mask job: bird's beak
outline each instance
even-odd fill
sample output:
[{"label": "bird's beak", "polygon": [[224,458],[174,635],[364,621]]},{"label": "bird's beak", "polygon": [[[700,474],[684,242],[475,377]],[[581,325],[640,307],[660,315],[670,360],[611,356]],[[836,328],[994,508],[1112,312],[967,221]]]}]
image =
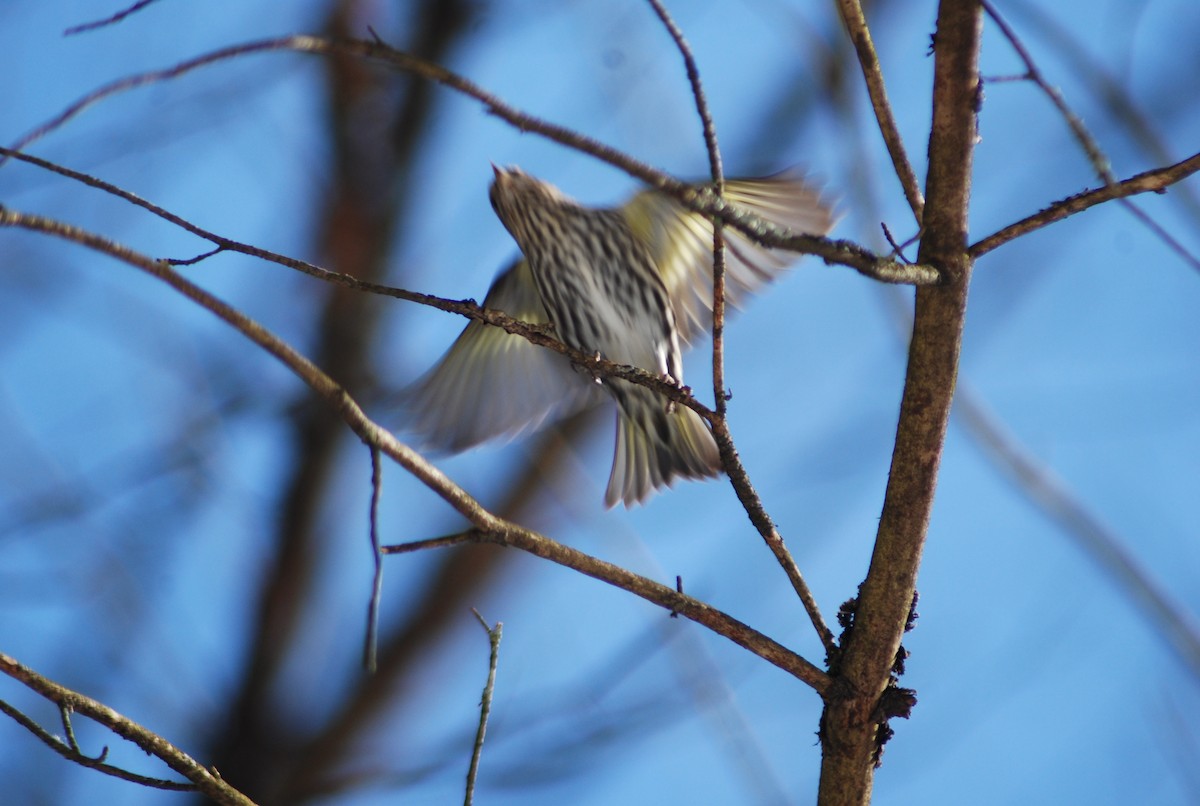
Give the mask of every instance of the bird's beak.
[{"label": "bird's beak", "polygon": [[493,169],[495,177],[498,178],[502,175],[502,170],[493,163],[490,163]]}]

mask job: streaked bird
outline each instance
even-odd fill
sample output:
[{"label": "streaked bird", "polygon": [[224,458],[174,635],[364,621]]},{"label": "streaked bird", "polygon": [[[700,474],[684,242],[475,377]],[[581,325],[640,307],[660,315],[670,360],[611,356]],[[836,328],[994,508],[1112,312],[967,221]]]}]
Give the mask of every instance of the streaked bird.
[{"label": "streaked bird", "polygon": [[[711,328],[712,286],[712,223],[657,190],[640,191],[621,207],[601,210],[580,205],[551,185],[514,168],[496,169],[489,197],[497,214],[524,254],[494,281],[482,305],[532,324],[553,324],[553,336],[582,351],[641,368],[683,385],[681,346]],[[508,438],[602,399],[601,388],[615,400],[618,412],[615,457],[605,497],[606,506],[636,504],[676,479],[714,477],[721,469],[717,447],[706,423],[690,408],[672,405],[657,392],[620,379],[606,378],[598,386],[588,373],[576,371],[565,357],[500,329],[472,321],[434,368],[408,390],[409,427],[431,447],[457,452],[494,438]],[[793,171],[769,177],[726,182],[725,199],[793,231],[823,236],[831,228],[833,216],[815,188]],[[795,254],[761,248],[726,226],[726,301],[735,306],[797,258]]]}]

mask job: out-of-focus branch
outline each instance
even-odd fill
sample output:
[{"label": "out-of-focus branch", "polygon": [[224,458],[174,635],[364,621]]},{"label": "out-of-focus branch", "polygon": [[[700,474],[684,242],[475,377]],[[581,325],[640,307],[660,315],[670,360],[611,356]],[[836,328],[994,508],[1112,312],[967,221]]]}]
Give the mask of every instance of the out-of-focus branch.
[{"label": "out-of-focus branch", "polygon": [[[405,624],[388,635],[380,649],[377,673],[363,678],[312,739],[295,756],[283,800],[299,801],[318,796],[345,778],[344,763],[354,753],[365,732],[383,710],[405,695],[404,683],[413,675],[432,643],[454,625],[463,612],[476,603],[488,583],[514,554],[496,547],[472,545],[439,554],[440,562],[425,573],[422,596],[406,615]],[[535,509],[541,492],[554,486],[547,477],[560,480],[559,468],[596,411],[584,410],[546,430],[535,439],[528,454],[533,457],[522,472],[511,475],[507,491],[492,509],[508,521],[524,521]],[[443,547],[463,542],[460,538],[438,541]]]},{"label": "out-of-focus branch", "polygon": [[[1105,110],[1124,127],[1154,163],[1167,164],[1175,160],[1165,138],[1157,131],[1148,116],[1139,108],[1139,104],[1149,102],[1145,95],[1135,97],[1128,87],[1114,76],[1112,62],[1103,61],[1112,54],[1104,48],[1098,51],[1100,58],[1090,53],[1080,40],[1081,29],[1066,27],[1055,20],[1052,13],[1054,6],[1025,0],[1006,0],[1005,12],[1021,15],[1026,26],[1034,28],[1052,44],[1056,59],[1072,67],[1075,80],[1090,89]],[[1179,190],[1178,200],[1194,219],[1200,221],[1200,191],[1183,185]],[[1179,90],[1179,86],[1163,84],[1162,89],[1174,96]]]},{"label": "out-of-focus branch", "polygon": [[157,1],[158,0],[138,0],[132,5],[105,18],[73,26],[63,31],[63,36],[69,36],[94,30],[118,23]]},{"label": "out-of-focus branch", "polygon": [[964,387],[955,403],[955,415],[1002,469],[1007,472],[1026,495],[1112,577],[1147,618],[1150,624],[1165,637],[1172,649],[1194,677],[1200,681],[1200,625],[1190,613],[1170,596],[1122,543],[1121,539],[1075,497],[1070,490],[1020,444],[969,390]]},{"label": "out-of-focus branch", "polygon": [[[190,756],[157,734],[94,699],[62,686],[39,674],[6,654],[0,653],[0,672],[22,683],[41,696],[68,712],[81,714],[104,726],[120,737],[135,744],[149,755],[156,757],[192,783],[191,787],[218,803],[233,806],[253,806],[253,802],[227,783],[215,772],[206,768]],[[159,788],[178,788],[175,783],[124,774],[119,776],[143,785]],[[77,762],[81,762],[77,746],[71,755],[56,746],[55,750]],[[102,770],[114,775],[116,768]],[[30,725],[18,719],[24,725],[32,730]],[[84,765],[101,768],[94,763]],[[33,731],[40,736],[45,732]]]},{"label": "out-of-focus branch", "polygon": [[898,179],[915,218],[918,228],[922,225],[925,201],[920,188],[919,181],[910,163],[889,102],[880,64],[861,4],[858,0],[838,0],[837,9],[856,52],[873,110]]}]

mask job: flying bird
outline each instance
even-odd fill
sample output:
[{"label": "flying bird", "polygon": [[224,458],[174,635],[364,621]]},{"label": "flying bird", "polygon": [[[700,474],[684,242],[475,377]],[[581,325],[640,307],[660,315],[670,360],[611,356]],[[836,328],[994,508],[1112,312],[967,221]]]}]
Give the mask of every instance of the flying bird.
[{"label": "flying bird", "polygon": [[[683,385],[682,347],[711,328],[713,223],[658,190],[642,190],[618,208],[598,209],[581,205],[551,185],[515,168],[495,168],[489,196],[494,210],[524,255],[496,278],[482,305],[534,325],[551,324],[555,338],[581,351],[646,370]],[[717,475],[722,468],[717,447],[706,422],[690,408],[673,405],[651,389],[616,378],[595,379],[575,369],[566,357],[495,327],[472,320],[440,361],[405,394],[412,429],[431,447],[456,452],[495,438],[510,438],[570,412],[603,400],[601,389],[617,403],[616,454],[605,495],[606,506],[636,504],[679,478],[698,479]],[[816,189],[795,171],[767,177],[726,181],[725,199],[791,231],[822,236],[833,226],[832,212]],[[724,228],[727,256],[726,301],[735,306],[797,259],[796,254],[762,248],[734,229]]]}]

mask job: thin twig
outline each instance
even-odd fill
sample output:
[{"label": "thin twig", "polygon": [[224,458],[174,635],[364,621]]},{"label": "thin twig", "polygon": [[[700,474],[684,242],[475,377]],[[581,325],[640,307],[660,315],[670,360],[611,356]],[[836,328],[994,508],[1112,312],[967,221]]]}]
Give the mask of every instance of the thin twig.
[{"label": "thin twig", "polygon": [[1020,39],[992,4],[986,0],[980,0],[983,8],[1010,44],[1025,67],[1026,72],[1023,78],[1033,83],[1044,93],[1059,112],[1082,148],[1097,174],[1107,184],[1115,183],[1116,179],[1111,169],[1111,163],[1080,117],[1071,110],[1059,89],[1048,82],[1045,78]]},{"label": "thin twig", "polygon": [[621,567],[552,540],[528,529],[496,519],[498,526],[493,529],[472,529],[456,535],[425,541],[383,547],[384,554],[401,553],[437,545],[446,546],[466,542],[497,545],[516,548],[618,587],[710,629],[793,675],[824,695],[831,680],[827,675],[805,659],[738,620],[698,599]]},{"label": "thin twig", "polygon": [[1173,235],[1162,225],[1128,198],[1124,198],[1117,201],[1127,210],[1164,244],[1180,258],[1194,269],[1200,271],[1200,258],[1186,247],[1180,240]]},{"label": "thin twig", "polygon": [[625,590],[703,625],[799,678],[822,694],[829,686],[829,678],[812,663],[735,619],[707,605],[611,563],[575,551],[537,533],[495,516],[422,456],[368,418],[343,387],[261,325],[218,298],[182,277],[167,262],[153,259],[93,233],[57,221],[0,207],[0,226],[17,227],[57,237],[114,257],[159,279],[190,300],[213,313],[276,358],[329,403],[349,427],[365,444],[378,448],[469,520],[484,541],[514,547],[566,566]]},{"label": "thin twig", "polygon": [[445,536],[382,546],[380,550],[383,555],[404,554],[427,550],[454,546],[472,542],[478,542],[478,537],[473,533],[477,530],[473,529]]},{"label": "thin twig", "polygon": [[382,592],[383,558],[378,527],[378,517],[382,488],[382,466],[379,448],[369,445],[371,461],[371,487],[372,491],[369,514],[369,533],[374,565],[372,588],[368,608],[368,613],[364,651],[364,666],[368,673],[375,673],[377,666],[378,626],[379,610]]},{"label": "thin twig", "polygon": [[914,215],[918,228],[922,226],[925,201],[921,191],[919,181],[910,163],[888,98],[880,64],[861,4],[856,0],[838,0],[837,5],[842,21],[853,44],[877,121],[897,177]]},{"label": "thin twig", "polygon": [[[1023,78],[1035,84],[1048,98],[1063,118],[1087,157],[1097,175],[1108,188],[1117,185],[1118,181],[1111,167],[1111,162],[1082,120],[1068,105],[1061,91],[1047,81],[1022,41],[994,6],[987,0],[981,0],[984,9],[1016,52],[1026,69]],[[1124,207],[1155,236],[1194,268],[1200,271],[1200,258],[1190,252],[1183,244],[1152,218],[1128,199],[1116,197],[1120,204]]]},{"label": "thin twig", "polygon": [[[448,87],[481,102],[489,112],[523,131],[533,132],[553,141],[599,159],[668,194],[692,210],[715,217],[742,232],[754,242],[773,248],[819,256],[827,263],[845,265],[881,282],[921,285],[938,283],[940,275],[929,266],[908,266],[877,256],[850,241],[836,241],[801,233],[793,233],[715,196],[711,188],[695,188],[592,138],[519,111],[464,78],[444,68],[375,41],[333,40],[309,36],[293,36],[245,43],[213,51],[164,69],[138,74],[105,85],[84,96],[18,140],[8,151],[21,151],[107,97],[150,84],[175,78],[217,62],[254,54],[286,50],[319,55],[332,54],[355,55],[380,61]],[[0,166],[11,156],[7,153],[0,157]]]},{"label": "thin twig", "polygon": [[498,653],[502,635],[503,623],[498,621],[494,627],[490,627],[477,610],[471,609],[487,633],[490,646],[489,669],[480,704],[480,716],[467,775],[464,806],[469,806],[473,803],[477,774],[493,698],[498,661]]},{"label": "thin twig", "polygon": [[727,463],[727,473],[734,491],[752,523],[764,540],[791,583],[828,655],[832,655],[837,649],[836,638],[824,619],[817,600],[785,543],[775,523],[768,513],[739,458],[726,420],[718,418],[713,421],[713,434],[723,456],[732,455],[733,460]]},{"label": "thin twig", "polygon": [[[835,649],[835,640],[822,615],[816,600],[782,537],[753,486],[736,450],[726,416],[729,396],[726,391],[724,357],[725,291],[725,247],[721,219],[713,217],[712,373],[716,417],[710,420],[727,476],[745,510],[790,580],[827,653]],[[648,0],[670,34],[682,56],[702,128],[714,186],[713,192],[718,202],[723,203],[724,175],[715,126],[692,51],[681,31],[659,0]]]},{"label": "thin twig", "polygon": [[1167,188],[1200,170],[1200,152],[1172,165],[1144,172],[1117,183],[1071,196],[1057,202],[1042,210],[981,239],[969,247],[969,253],[972,258],[977,258],[1014,239],[1102,203],[1113,200],[1148,192],[1163,192]]},{"label": "thin twig", "polygon": [[172,791],[196,791],[197,786],[191,783],[173,781],[145,776],[105,763],[103,759],[107,752],[106,747],[99,758],[89,757],[82,753],[77,746],[62,742],[56,737],[45,730],[32,719],[5,701],[0,700],[0,710],[26,729],[57,753],[72,762],[116,778],[147,787]]},{"label": "thin twig", "polygon": [[[48,679],[4,653],[0,653],[0,672],[20,682],[49,701],[101,724],[122,738],[135,744],[147,753],[165,762],[170,768],[193,783],[184,787],[175,782],[148,779],[96,762],[61,742],[47,742],[65,757],[110,775],[164,789],[188,788],[201,792],[218,803],[233,806],[253,806],[253,802],[214,773],[160,736],[99,702]],[[1,702],[0,708],[44,741],[48,735],[27,718],[17,718],[15,709]]]},{"label": "thin twig", "polygon": [[[696,107],[709,160],[714,195],[718,201],[724,202],[724,178],[722,160],[715,127],[699,71],[691,48],[682,32],[660,0],[647,0],[674,42],[682,57]],[[726,270],[724,240],[722,231],[723,223],[720,219],[713,219],[713,253],[712,342],[712,371],[716,415],[723,419],[726,415],[728,397],[725,384],[724,349],[725,303],[725,279]]]},{"label": "thin twig", "polygon": [[[1135,142],[1139,143],[1154,164],[1167,164],[1173,162],[1174,158],[1166,139],[1157,132],[1147,115],[1138,106],[1138,102],[1127,86],[1115,78],[1111,71],[1111,61],[1103,61],[1109,54],[1102,49],[1094,56],[1090,49],[1082,46],[1078,36],[1078,28],[1071,29],[1060,23],[1047,11],[1053,7],[1043,3],[1007,0],[1005,7],[1023,16],[1028,24],[1040,29],[1043,36],[1053,41],[1056,59],[1072,66],[1075,78],[1091,89],[1106,112],[1126,126]],[[1181,185],[1178,199],[1196,221],[1200,219],[1200,190]]]},{"label": "thin twig", "polygon": [[569,347],[548,334],[545,328],[515,319],[500,311],[481,308],[472,300],[452,300],[361,280],[353,276],[329,270],[304,261],[230,239],[202,228],[128,191],[97,178],[31,155],[0,146],[0,157],[16,159],[62,175],[121,198],[197,236],[216,244],[218,248],[188,260],[166,260],[170,266],[188,265],[221,252],[234,252],[277,264],[325,281],[363,292],[377,294],[420,304],[480,321],[527,339],[534,344],[554,350],[594,376],[620,378],[651,388],[676,402],[691,408],[709,422],[714,418],[714,412],[695,398],[690,389],[670,382],[658,375],[630,365],[619,364]]},{"label": "thin twig", "polygon": [[74,26],[64,30],[63,35],[70,36],[115,24],[157,1],[158,0],[139,0],[132,5],[106,18]]}]

